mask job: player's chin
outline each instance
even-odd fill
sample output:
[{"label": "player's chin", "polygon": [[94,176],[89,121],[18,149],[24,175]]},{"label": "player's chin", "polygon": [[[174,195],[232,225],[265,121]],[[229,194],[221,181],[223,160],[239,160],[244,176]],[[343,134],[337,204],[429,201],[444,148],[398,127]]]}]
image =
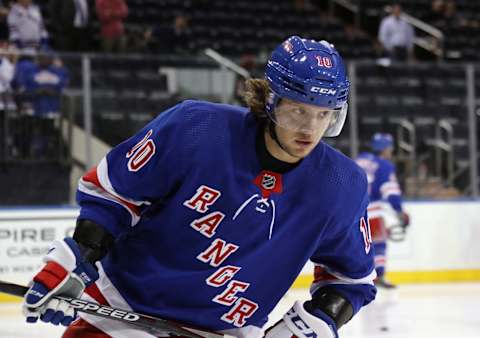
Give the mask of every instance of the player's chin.
[{"label": "player's chin", "polygon": [[296,145],[291,148],[291,154],[296,157],[299,158],[303,158],[307,156],[311,153],[314,148],[314,145],[305,146],[305,145],[300,146]]}]

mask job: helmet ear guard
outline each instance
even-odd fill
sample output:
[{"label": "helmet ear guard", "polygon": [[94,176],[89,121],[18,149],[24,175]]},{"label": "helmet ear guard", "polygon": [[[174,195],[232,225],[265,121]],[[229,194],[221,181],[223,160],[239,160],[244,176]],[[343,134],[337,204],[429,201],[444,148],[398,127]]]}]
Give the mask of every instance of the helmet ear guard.
[{"label": "helmet ear guard", "polygon": [[280,98],[278,95],[271,91],[267,99],[265,108],[268,115],[273,114],[274,111],[276,106],[278,105]]}]

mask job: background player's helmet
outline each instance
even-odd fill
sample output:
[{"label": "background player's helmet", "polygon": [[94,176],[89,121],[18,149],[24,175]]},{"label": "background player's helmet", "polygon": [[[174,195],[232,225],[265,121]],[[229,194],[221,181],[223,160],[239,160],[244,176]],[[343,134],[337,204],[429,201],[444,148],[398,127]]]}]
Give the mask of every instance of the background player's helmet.
[{"label": "background player's helmet", "polygon": [[346,76],[345,67],[341,57],[336,49],[325,40],[319,42],[312,40],[303,39],[297,36],[292,36],[275,49],[267,63],[266,70],[266,78],[272,91],[266,106],[266,112],[273,122],[279,124],[275,116],[275,108],[279,99],[286,98],[290,100],[323,107],[335,110],[335,117],[323,136],[339,136],[345,121],[348,106],[347,101],[350,84]]},{"label": "background player's helmet", "polygon": [[381,152],[386,149],[392,147],[393,147],[393,138],[391,134],[387,133],[375,133],[372,138],[370,145],[372,150],[376,152]]}]

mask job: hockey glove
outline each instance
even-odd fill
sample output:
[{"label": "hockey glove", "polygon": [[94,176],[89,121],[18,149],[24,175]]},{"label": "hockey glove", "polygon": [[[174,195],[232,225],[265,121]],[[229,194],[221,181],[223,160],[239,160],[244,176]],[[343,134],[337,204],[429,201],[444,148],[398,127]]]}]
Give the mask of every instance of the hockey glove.
[{"label": "hockey glove", "polygon": [[307,338],[311,337],[326,338],[337,338],[336,329],[333,324],[328,324],[327,321],[329,321],[325,314],[325,320],[309,313],[299,301],[296,301],[292,308],[286,313],[280,321],[266,331],[264,338]]},{"label": "hockey glove", "polygon": [[82,257],[81,252],[75,240],[68,237],[61,241],[54,241],[49,251],[43,260],[46,264],[38,274],[34,277],[30,288],[25,296],[23,306],[23,312],[26,317],[27,322],[33,323],[37,321],[39,317],[43,322],[50,322],[55,325],[61,324],[67,326],[76,318],[76,312],[67,302],[51,298],[56,295],[78,298],[83,293],[84,289],[98,279],[98,272],[92,264],[84,261]]}]

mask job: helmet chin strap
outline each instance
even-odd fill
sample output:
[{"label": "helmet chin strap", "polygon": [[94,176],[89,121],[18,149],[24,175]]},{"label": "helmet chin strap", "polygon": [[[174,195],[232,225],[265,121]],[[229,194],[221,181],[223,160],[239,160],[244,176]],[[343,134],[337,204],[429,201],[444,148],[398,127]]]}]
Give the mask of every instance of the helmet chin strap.
[{"label": "helmet chin strap", "polygon": [[293,155],[281,144],[281,143],[278,137],[275,129],[275,125],[272,121],[268,121],[267,124],[267,126],[269,133],[270,136],[281,149],[289,155],[293,157],[297,157]]}]

